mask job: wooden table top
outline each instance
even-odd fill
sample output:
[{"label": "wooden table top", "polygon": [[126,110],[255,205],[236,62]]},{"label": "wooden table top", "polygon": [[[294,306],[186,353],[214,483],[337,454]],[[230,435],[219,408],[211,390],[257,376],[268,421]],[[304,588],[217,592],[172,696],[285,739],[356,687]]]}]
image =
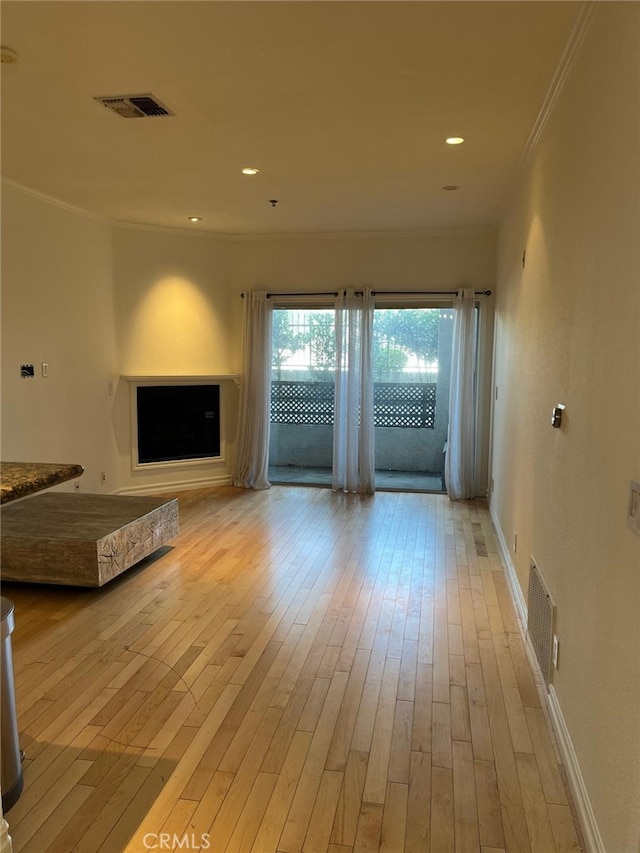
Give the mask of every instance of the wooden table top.
[{"label": "wooden table top", "polygon": [[0,462],[0,503],[6,503],[32,494],[58,484],[78,477],[84,473],[83,465],[68,463],[12,462]]}]

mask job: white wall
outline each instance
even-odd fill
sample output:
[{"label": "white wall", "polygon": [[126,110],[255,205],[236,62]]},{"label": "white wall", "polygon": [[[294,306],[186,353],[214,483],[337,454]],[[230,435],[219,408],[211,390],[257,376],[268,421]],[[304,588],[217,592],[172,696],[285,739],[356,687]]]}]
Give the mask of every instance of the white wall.
[{"label": "white wall", "polygon": [[[228,240],[201,235],[149,229],[119,227],[114,230],[114,263],[115,305],[119,374],[136,376],[191,375],[226,375],[238,372],[236,329],[233,321],[229,295],[230,279],[230,248]],[[234,455],[238,389],[232,381],[222,382],[223,436],[225,443],[224,461],[195,465],[178,465],[142,471],[131,471],[130,384],[121,380],[118,384],[115,403],[115,419],[119,464],[118,487],[120,491],[157,489],[174,484],[200,484],[228,482]]]},{"label": "white wall", "polygon": [[[607,852],[637,852],[640,838],[640,540],[626,523],[629,481],[640,478],[640,226],[639,44],[638,3],[600,4],[577,60],[504,222],[499,239],[494,379],[499,391],[493,418],[493,512],[511,552],[511,560],[526,597],[530,556],[534,556],[556,602],[561,661],[552,681]],[[563,429],[551,429],[551,410],[559,402],[567,404]],[[518,532],[517,554],[513,552],[513,533]],[[520,262],[526,247],[526,267]]]},{"label": "white wall", "polygon": [[335,288],[367,285],[377,289],[394,290],[411,289],[453,289],[463,286],[492,287],[495,277],[495,234],[488,230],[474,231],[354,235],[321,235],[243,239],[234,241],[234,285],[236,294],[248,288],[283,291],[312,290],[331,290]]},{"label": "white wall", "polygon": [[[112,262],[112,227],[60,208],[4,184],[2,194],[2,459],[16,461],[43,461],[80,463],[86,470],[79,482],[82,491],[108,491],[114,486],[116,453],[111,419],[113,399],[108,393],[108,378],[117,371],[114,324]],[[20,379],[20,364],[31,363],[35,365],[35,379]],[[42,378],[41,362],[49,363],[49,377]],[[101,471],[107,474],[107,485],[100,485]],[[71,483],[59,488],[70,491]]]}]

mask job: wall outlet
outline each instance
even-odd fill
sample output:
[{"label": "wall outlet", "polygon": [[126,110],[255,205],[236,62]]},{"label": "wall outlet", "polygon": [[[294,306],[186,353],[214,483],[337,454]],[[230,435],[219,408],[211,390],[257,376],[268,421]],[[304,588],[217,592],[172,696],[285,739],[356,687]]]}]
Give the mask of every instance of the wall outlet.
[{"label": "wall outlet", "polygon": [[101,472],[100,475],[100,481],[103,486],[106,482],[107,478],[106,472]]},{"label": "wall outlet", "polygon": [[553,635],[552,658],[552,662],[555,669],[558,669],[559,644],[559,642],[557,635]]},{"label": "wall outlet", "polygon": [[111,379],[108,382],[108,394],[109,396],[113,396],[114,392],[114,383]]},{"label": "wall outlet", "polygon": [[44,378],[48,377],[49,373],[49,369],[48,364],[47,362],[42,362],[41,367],[42,373],[42,377]]}]

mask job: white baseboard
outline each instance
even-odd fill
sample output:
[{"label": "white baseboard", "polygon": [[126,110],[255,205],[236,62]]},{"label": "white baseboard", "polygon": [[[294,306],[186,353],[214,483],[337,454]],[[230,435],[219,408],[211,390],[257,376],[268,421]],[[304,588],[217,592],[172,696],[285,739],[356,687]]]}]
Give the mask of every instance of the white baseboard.
[{"label": "white baseboard", "polygon": [[547,706],[557,740],[563,763],[576,808],[586,847],[588,853],[606,853],[604,845],[590,801],[586,787],[568,729],[553,685],[550,685],[547,700]]},{"label": "white baseboard", "polygon": [[230,485],[231,483],[231,476],[227,474],[204,478],[184,480],[180,481],[170,481],[158,483],[126,487],[117,490],[114,494],[123,495],[148,495],[161,494],[169,492],[190,490]]},{"label": "white baseboard", "polygon": [[520,619],[523,636],[526,632],[527,620],[527,606],[525,598],[518,579],[516,569],[512,562],[508,546],[498,520],[494,512],[493,506],[490,502],[489,507],[491,517],[497,537],[503,564],[516,610]]},{"label": "white baseboard", "polygon": [[[561,758],[566,772],[568,782],[575,805],[587,853],[606,853],[589,798],[588,793],[566,722],[563,715],[555,689],[551,684],[549,690],[541,693],[541,698],[544,698],[547,712],[553,728]],[[523,640],[531,666],[538,672],[540,684],[545,684],[534,651],[527,634],[527,604],[501,528],[491,503],[490,514],[497,537],[505,572],[514,604],[518,613]]]}]

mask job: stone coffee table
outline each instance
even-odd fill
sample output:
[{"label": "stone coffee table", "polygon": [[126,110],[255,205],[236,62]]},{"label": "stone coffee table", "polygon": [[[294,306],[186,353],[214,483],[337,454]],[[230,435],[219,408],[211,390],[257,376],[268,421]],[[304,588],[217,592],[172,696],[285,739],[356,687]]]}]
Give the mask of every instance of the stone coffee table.
[{"label": "stone coffee table", "polygon": [[178,500],[150,497],[46,492],[3,506],[1,516],[2,580],[93,587],[100,587],[132,566],[177,535],[178,531]]}]

